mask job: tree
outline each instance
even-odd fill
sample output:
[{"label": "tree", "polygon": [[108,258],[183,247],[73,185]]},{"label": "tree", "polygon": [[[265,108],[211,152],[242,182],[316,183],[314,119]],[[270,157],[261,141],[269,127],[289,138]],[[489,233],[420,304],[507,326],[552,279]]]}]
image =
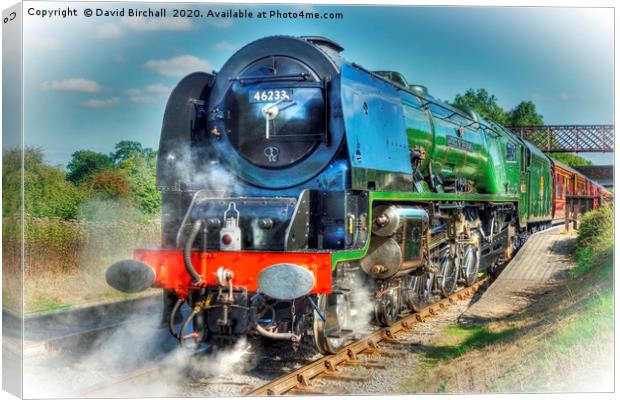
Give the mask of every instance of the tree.
[{"label": "tree", "polygon": [[536,105],[531,101],[523,101],[508,113],[508,121],[509,126],[535,126],[544,124],[542,115],[538,114],[536,111]]},{"label": "tree", "polygon": [[3,186],[3,216],[19,214],[21,199],[22,176],[24,191],[24,212],[28,215],[39,217],[57,217],[65,219],[72,219],[76,217],[79,205],[84,197],[77,187],[66,180],[64,171],[60,168],[48,165],[43,162],[43,153],[39,148],[25,147],[24,152],[24,167],[22,172],[21,157],[22,153],[20,149],[13,149],[6,151],[3,155],[3,168],[2,172]]},{"label": "tree", "polygon": [[86,181],[90,177],[95,174],[104,171],[109,171],[113,169],[113,160],[107,155],[89,150],[80,150],[73,153],[70,161],[67,166],[67,179],[76,184]]},{"label": "tree", "polygon": [[136,153],[143,156],[147,158],[155,158],[156,153],[153,149],[149,148],[143,148],[142,144],[136,141],[124,140],[119,142],[115,146],[115,151],[109,155],[115,164],[117,164],[130,158]]},{"label": "tree", "polygon": [[118,171],[102,171],[90,177],[85,183],[88,188],[99,194],[104,198],[127,198],[130,190],[128,179],[125,173]]},{"label": "tree", "polygon": [[493,95],[489,94],[486,89],[481,89],[475,90],[470,88],[463,95],[459,94],[456,95],[453,104],[457,106],[464,106],[472,109],[482,116],[482,117],[503,125],[507,125],[509,119],[507,114],[497,103],[497,98]]},{"label": "tree", "polygon": [[584,158],[575,154],[569,153],[556,153],[551,155],[556,160],[568,165],[572,167],[585,166],[593,165],[592,161],[587,160]]},{"label": "tree", "polygon": [[154,214],[160,210],[161,194],[156,186],[156,172],[155,153],[143,152],[134,152],[131,156],[119,163],[118,167],[127,177],[129,184],[129,197],[138,208],[145,214]]}]

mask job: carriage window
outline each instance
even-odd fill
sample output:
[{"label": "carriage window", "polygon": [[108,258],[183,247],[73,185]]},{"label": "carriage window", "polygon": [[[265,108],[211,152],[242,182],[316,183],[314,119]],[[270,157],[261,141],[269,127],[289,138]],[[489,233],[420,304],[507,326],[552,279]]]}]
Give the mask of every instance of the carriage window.
[{"label": "carriage window", "polygon": [[509,142],[506,145],[506,160],[512,162],[516,162],[516,147],[513,143]]}]

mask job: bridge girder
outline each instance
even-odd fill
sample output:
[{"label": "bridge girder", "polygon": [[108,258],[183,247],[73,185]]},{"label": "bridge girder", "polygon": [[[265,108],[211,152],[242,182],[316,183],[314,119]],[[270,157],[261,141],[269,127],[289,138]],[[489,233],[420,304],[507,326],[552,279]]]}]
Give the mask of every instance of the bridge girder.
[{"label": "bridge girder", "polygon": [[512,127],[508,128],[514,133],[523,138],[528,140],[545,152],[614,152],[614,125],[546,125],[544,126],[532,126]]}]

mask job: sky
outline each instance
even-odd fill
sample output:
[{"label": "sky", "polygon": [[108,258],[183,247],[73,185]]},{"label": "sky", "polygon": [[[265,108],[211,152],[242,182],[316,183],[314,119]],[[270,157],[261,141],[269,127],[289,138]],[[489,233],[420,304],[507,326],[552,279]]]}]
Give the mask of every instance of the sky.
[{"label": "sky", "polygon": [[[335,12],[344,13],[344,19],[332,20],[173,18],[159,19],[120,17],[83,17],[83,9],[147,9],[150,3],[40,3],[28,2],[24,9],[63,9],[69,6],[78,10],[79,17],[52,18],[24,15],[24,48],[25,144],[42,147],[47,162],[65,166],[74,151],[85,148],[109,154],[117,141],[129,139],[157,149],[166,100],[175,84],[189,72],[218,70],[235,51],[251,41],[270,35],[317,35],[329,37],[344,47],[343,57],[370,70],[394,70],[403,73],[409,82],[424,84],[435,97],[449,101],[469,88],[485,88],[497,97],[500,105],[507,110],[526,100],[534,101],[546,124],[613,124],[613,8],[543,8],[350,6],[331,7],[302,5],[283,6],[190,4],[187,8],[218,11],[230,9]],[[611,164],[614,158],[610,153],[589,157],[597,163]],[[179,3],[166,5],[169,10],[182,7]]]}]

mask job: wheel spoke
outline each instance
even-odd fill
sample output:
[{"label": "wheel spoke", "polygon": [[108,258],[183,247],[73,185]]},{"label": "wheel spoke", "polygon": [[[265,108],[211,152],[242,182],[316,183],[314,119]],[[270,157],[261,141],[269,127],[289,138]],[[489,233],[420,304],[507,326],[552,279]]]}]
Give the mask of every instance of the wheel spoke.
[{"label": "wheel spoke", "polygon": [[396,298],[393,290],[391,290],[383,294],[375,303],[375,316],[378,323],[384,326],[389,326],[393,323],[398,319],[399,310],[398,299]]},{"label": "wheel spoke", "polygon": [[465,246],[461,254],[465,254],[462,261],[463,263],[461,270],[462,270],[462,276],[467,286],[473,285],[476,281],[478,277],[478,273],[480,261],[480,248],[478,244],[470,243],[462,246]]},{"label": "wheel spoke", "polygon": [[459,268],[456,264],[455,259],[450,256],[450,251],[448,247],[446,247],[439,252],[439,263],[441,274],[439,285],[440,292],[443,297],[446,297],[453,293],[456,287],[457,280],[458,276]]}]

